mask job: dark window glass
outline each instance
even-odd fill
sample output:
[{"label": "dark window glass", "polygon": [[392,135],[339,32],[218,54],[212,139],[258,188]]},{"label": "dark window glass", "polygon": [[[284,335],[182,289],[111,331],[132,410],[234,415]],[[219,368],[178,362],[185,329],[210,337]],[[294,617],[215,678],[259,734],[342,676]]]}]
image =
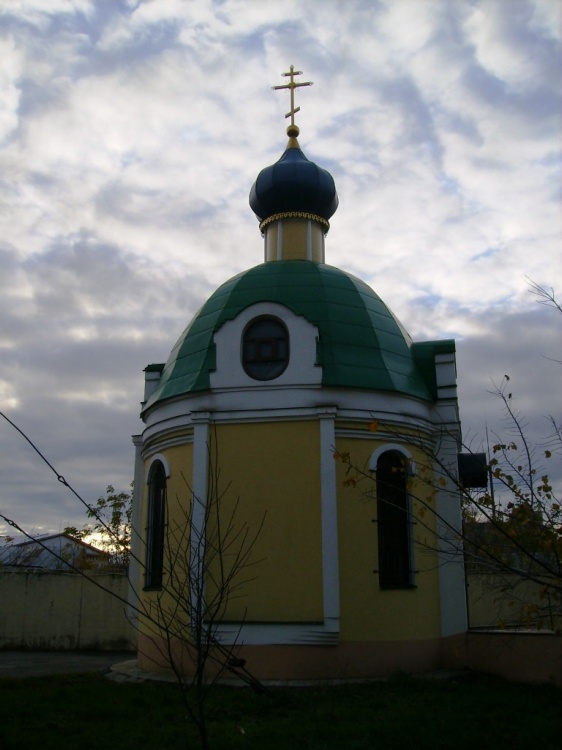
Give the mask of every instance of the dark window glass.
[{"label": "dark window glass", "polygon": [[286,369],[289,359],[289,339],[288,332],[285,326],[279,319],[271,317],[261,317],[251,322],[246,329],[243,336],[242,351],[242,356],[244,371],[251,377],[258,380],[270,380],[279,376]]},{"label": "dark window glass", "polygon": [[407,489],[406,458],[397,451],[387,451],[380,456],[377,463],[376,477],[379,565],[379,583],[382,588],[406,588],[412,585],[410,550],[410,524]]},{"label": "dark window glass", "polygon": [[149,477],[148,516],[147,520],[145,586],[151,588],[158,588],[162,586],[165,530],[166,500],[166,476],[163,464],[159,460],[152,465]]}]

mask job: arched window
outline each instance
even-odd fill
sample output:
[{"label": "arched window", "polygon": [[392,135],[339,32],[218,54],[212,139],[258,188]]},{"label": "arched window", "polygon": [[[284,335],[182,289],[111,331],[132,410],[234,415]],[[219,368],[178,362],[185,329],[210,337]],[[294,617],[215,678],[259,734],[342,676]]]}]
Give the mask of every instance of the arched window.
[{"label": "arched window", "polygon": [[407,458],[398,451],[390,450],[379,455],[376,467],[377,515],[379,562],[379,583],[381,588],[407,588],[413,586],[411,557],[409,504],[406,484],[407,478]]},{"label": "arched window", "polygon": [[161,461],[155,461],[150,470],[148,482],[148,507],[146,537],[146,553],[145,588],[160,588],[162,584],[165,530],[166,502],[166,474],[165,469]]},{"label": "arched window", "polygon": [[264,381],[276,378],[283,373],[287,366],[289,359],[289,336],[286,326],[277,318],[269,316],[262,316],[250,322],[243,334],[242,349],[242,361],[245,372],[254,379]]}]

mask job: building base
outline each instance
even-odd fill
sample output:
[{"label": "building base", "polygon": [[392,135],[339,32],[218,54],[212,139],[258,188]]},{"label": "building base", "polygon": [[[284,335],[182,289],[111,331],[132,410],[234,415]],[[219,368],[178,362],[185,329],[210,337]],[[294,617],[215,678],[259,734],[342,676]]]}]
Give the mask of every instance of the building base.
[{"label": "building base", "polygon": [[[274,682],[339,681],[388,677],[398,673],[416,674],[443,669],[461,668],[466,665],[465,650],[466,634],[444,638],[405,641],[353,642],[341,642],[335,646],[279,645],[236,645],[228,656],[235,660],[232,664],[243,663],[245,668],[252,676],[261,681]],[[165,639],[140,633],[139,638],[138,665],[140,669],[150,672],[182,674],[187,677],[194,673],[193,651],[177,641],[169,647]],[[206,670],[208,678],[214,677],[225,662],[225,657],[215,650],[207,661]],[[227,677],[236,675],[226,669],[221,676]],[[172,669],[171,657],[175,661]]]}]

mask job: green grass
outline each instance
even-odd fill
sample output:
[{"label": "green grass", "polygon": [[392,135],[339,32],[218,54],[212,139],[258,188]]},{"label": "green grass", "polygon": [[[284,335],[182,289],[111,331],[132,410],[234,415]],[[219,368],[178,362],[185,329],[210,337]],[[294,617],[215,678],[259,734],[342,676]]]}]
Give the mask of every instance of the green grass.
[{"label": "green grass", "polygon": [[[480,676],[473,676],[459,681],[401,678],[364,685],[274,689],[272,697],[256,695],[247,689],[215,687],[210,694],[208,708],[210,745],[213,750],[236,750],[240,748],[256,750],[364,750],[404,748],[446,750],[520,750],[536,747],[542,750],[562,749],[562,691],[553,687],[520,685]],[[54,677],[0,680],[0,749],[8,750],[25,748],[99,750],[161,750],[199,747],[196,732],[188,720],[176,686],[165,684],[119,684],[91,674]]]}]

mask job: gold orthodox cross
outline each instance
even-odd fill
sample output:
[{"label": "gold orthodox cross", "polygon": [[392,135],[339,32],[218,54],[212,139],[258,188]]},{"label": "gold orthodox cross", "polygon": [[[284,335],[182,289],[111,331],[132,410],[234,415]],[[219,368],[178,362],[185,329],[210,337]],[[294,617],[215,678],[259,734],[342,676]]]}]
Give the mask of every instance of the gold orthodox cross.
[{"label": "gold orthodox cross", "polygon": [[285,116],[285,118],[291,117],[291,123],[287,130],[290,135],[289,130],[296,131],[295,135],[298,135],[298,128],[295,124],[294,119],[294,115],[300,110],[300,106],[295,108],[294,103],[294,90],[299,87],[313,85],[313,82],[295,82],[294,76],[298,75],[302,75],[302,71],[295,71],[293,65],[290,66],[290,71],[282,74],[285,77],[290,77],[290,81],[286,84],[271,87],[275,90],[289,89],[291,100],[291,109]]}]

